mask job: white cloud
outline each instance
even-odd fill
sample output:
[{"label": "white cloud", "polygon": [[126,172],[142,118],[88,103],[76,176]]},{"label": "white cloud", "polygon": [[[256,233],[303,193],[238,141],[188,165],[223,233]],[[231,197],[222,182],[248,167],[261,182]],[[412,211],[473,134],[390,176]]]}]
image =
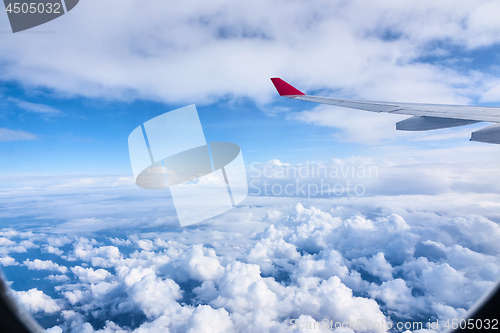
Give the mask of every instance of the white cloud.
[{"label": "white cloud", "polygon": [[17,237],[22,238],[32,238],[36,235],[31,231],[26,231],[22,232],[14,229],[12,228],[3,228],[1,232],[0,230],[0,236],[9,238],[13,238]]},{"label": "white cloud", "polygon": [[[201,225],[181,230],[177,228],[148,229],[144,232],[126,228],[118,234],[105,232],[91,236],[81,233],[64,241],[50,240],[47,234],[38,232],[24,235],[33,246],[60,246],[72,242],[73,249],[60,256],[69,260],[70,271],[77,279],[60,274],[45,278],[61,298],[58,304],[70,304],[72,312],[55,312],[68,323],[60,326],[65,330],[84,328],[92,332],[95,321],[110,320],[107,329],[146,332],[166,331],[179,332],[195,329],[209,315],[226,328],[236,332],[244,330],[263,332],[286,331],[290,325],[290,319],[346,321],[360,316],[372,321],[409,320],[416,318],[446,318],[463,314],[499,278],[498,218],[499,196],[495,193],[465,193],[451,191],[438,195],[418,195],[312,198],[249,196],[245,205]],[[63,205],[73,195],[80,195],[81,188],[56,190],[60,199],[51,198],[50,210]],[[41,269],[61,270],[63,266],[47,261],[31,258],[23,264]],[[21,191],[7,199],[29,207],[33,193]],[[110,199],[101,199],[102,204],[119,201],[113,193],[124,189],[110,186],[91,190],[106,192]],[[7,249],[19,245],[12,240],[18,235],[7,229],[1,231]],[[407,161],[387,161],[391,168],[412,168],[413,164]],[[352,160],[334,160],[330,165],[347,166],[352,164]],[[354,159],[358,165],[371,165],[372,159]],[[275,162],[268,164],[275,171],[284,163]],[[118,206],[110,205],[108,209],[122,213]],[[121,206],[124,210],[131,200],[123,200]],[[40,194],[36,199],[44,203],[44,195]],[[44,215],[41,204],[36,214]],[[139,314],[146,316],[132,324]]]},{"label": "white cloud", "polygon": [[255,245],[249,252],[246,260],[251,263],[258,264],[261,270],[266,274],[276,273],[277,267],[276,265],[285,266],[289,263],[297,261],[300,256],[295,246],[286,242],[281,238],[273,239],[266,238],[257,242]]},{"label": "white cloud", "polygon": [[[10,228],[5,228],[0,231],[0,236],[2,236],[2,240],[5,236],[6,237],[10,238],[18,236],[20,233],[14,229]],[[2,241],[0,239],[0,241],[1,243]]]},{"label": "white cloud", "polygon": [[153,272],[144,276],[138,281],[131,285],[127,292],[130,298],[139,305],[142,311],[150,318],[156,318],[164,314],[180,311],[182,310],[180,304],[175,301],[182,297],[182,292],[177,284],[172,279],[164,279],[157,277]]},{"label": "white cloud", "polygon": [[499,82],[494,82],[496,83],[492,83],[492,87],[484,93],[481,97],[481,102],[496,102],[500,100],[500,86]]},{"label": "white cloud", "polygon": [[88,283],[97,283],[106,280],[107,276],[108,277],[112,275],[107,271],[103,269],[99,269],[95,270],[91,268],[84,268],[80,266],[75,266],[70,268],[71,272],[77,276],[81,282]]},{"label": "white cloud", "polygon": [[70,279],[67,275],[61,274],[63,275],[50,275],[45,278],[45,279],[53,282],[58,283],[68,282]]},{"label": "white cloud", "polygon": [[213,333],[219,333],[234,332],[233,323],[232,323],[228,312],[224,309],[214,309],[209,306],[205,305],[201,305],[196,308],[193,313],[190,317],[188,323],[186,333],[208,332]]},{"label": "white cloud", "polygon": [[68,268],[64,266],[61,266],[56,263],[55,263],[50,260],[46,260],[34,259],[32,262],[30,259],[26,259],[23,263],[23,265],[28,267],[28,269],[33,270],[53,270],[58,271],[61,273],[66,273],[68,270]]},{"label": "white cloud", "polygon": [[0,264],[3,266],[10,266],[19,265],[19,264],[14,258],[7,256],[3,256],[1,257],[0,258]]},{"label": "white cloud", "polygon": [[84,300],[88,301],[87,302],[91,300],[91,292],[87,291],[78,290],[74,290],[72,291],[66,291],[62,292],[62,295],[68,300],[71,305],[75,305],[80,302]]},{"label": "white cloud", "polygon": [[370,292],[370,295],[375,298],[382,300],[387,308],[398,315],[402,317],[406,317],[416,310],[411,308],[412,305],[415,306],[415,304],[412,304],[412,289],[407,286],[404,280],[399,278],[393,280],[384,282],[379,286],[373,286],[373,288]]},{"label": "white cloud", "polygon": [[5,237],[0,237],[0,246],[12,246],[16,244],[16,243],[9,239]]},{"label": "white cloud", "polygon": [[63,251],[56,247],[49,245],[45,245],[42,247],[42,251],[46,253],[52,253],[60,256],[61,255],[64,253]]},{"label": "white cloud", "polygon": [[39,248],[40,246],[33,243],[32,241],[28,240],[24,240],[19,243],[20,247],[21,246],[28,250],[29,249]]},{"label": "white cloud", "polygon": [[72,240],[65,236],[61,236],[55,237],[56,236],[51,236],[47,238],[48,245],[54,247],[61,247],[72,242]]},{"label": "white cloud", "polygon": [[61,333],[63,332],[62,328],[59,327],[59,326],[55,326],[50,328],[45,331],[47,333]]},{"label": "white cloud", "polygon": [[[18,243],[8,238],[14,238],[18,237],[23,238],[28,238],[34,235],[31,233],[24,234],[22,233],[12,233],[9,229],[4,229],[3,235],[8,237],[0,237],[0,255],[6,256],[10,253],[26,253],[30,249],[39,248],[40,246],[35,244],[30,240],[22,240]],[[33,241],[36,239],[32,239]]]},{"label": "white cloud", "polygon": [[132,244],[132,242],[128,239],[111,238],[109,239],[112,244],[119,246],[128,246]]},{"label": "white cloud", "polygon": [[138,239],[136,242],[136,243],[139,247],[140,248],[147,251],[155,250],[156,248],[156,247],[151,240]]},{"label": "white cloud", "polygon": [[320,126],[334,127],[340,130],[337,133],[333,134],[336,139],[342,142],[353,142],[369,144],[380,144],[381,140],[394,139],[401,136],[409,136],[408,132],[395,131],[395,123],[408,117],[408,116],[374,113],[357,110],[322,105],[316,107],[311,111],[303,111],[299,113],[291,115],[292,119]]},{"label": "white cloud", "polygon": [[45,116],[49,116],[60,115],[62,114],[62,112],[54,108],[47,105],[28,102],[15,98],[10,98],[7,100],[14,102],[20,108],[30,112],[42,114]]},{"label": "white cloud", "polygon": [[94,247],[96,244],[95,240],[89,240],[85,238],[81,237],[78,241],[73,244],[74,250],[68,254],[67,259],[72,261],[77,260],[90,260],[94,262],[98,262],[103,260],[104,258],[109,259],[118,259],[122,257],[119,249],[115,246],[108,246]]},{"label": "white cloud", "polygon": [[467,298],[465,295],[458,293],[458,296],[456,291],[463,290],[463,286],[467,281],[464,272],[457,271],[448,264],[444,263],[422,270],[422,286],[433,296],[444,301],[446,303],[452,306],[457,307],[465,306]]},{"label": "white cloud", "polygon": [[473,11],[466,22],[468,30],[475,35],[475,39],[468,40],[469,46],[473,47],[489,45],[499,42],[498,35],[500,31],[500,25],[497,20],[495,20],[494,12],[500,10],[499,4],[495,1],[489,1],[481,4]]},{"label": "white cloud", "polygon": [[[5,41],[0,58],[5,64],[1,79],[18,80],[28,85],[49,87],[63,93],[128,99],[138,97],[174,102],[205,102],[221,96],[247,96],[262,102],[275,95],[268,78],[280,74],[306,88],[343,88],[346,94],[357,94],[367,98],[375,96],[380,99],[405,98],[429,101],[464,101],[483,92],[483,81],[489,81],[489,74],[461,73],[438,65],[434,66],[417,62],[422,56],[439,54],[435,50],[444,48],[438,42],[472,48],[492,45],[498,41],[498,26],[495,22],[495,5],[477,1],[469,1],[459,4],[453,1],[407,3],[403,5],[393,1],[373,1],[368,5],[363,1],[344,2],[320,0],[312,4],[284,1],[267,2],[219,1],[209,5],[201,1],[185,4],[122,2],[119,8],[99,2],[102,12],[95,14],[96,0],[81,3],[68,16],[45,24],[43,28],[58,32],[49,39],[26,35],[27,43],[18,43],[11,39]],[[55,42],[60,46],[56,49],[46,46]],[[2,27],[7,30],[7,19]],[[87,24],[90,16],[93,24]],[[114,31],[110,35],[102,31]]]},{"label": "white cloud", "polygon": [[23,305],[32,313],[44,312],[47,313],[54,313],[61,310],[61,308],[56,301],[41,291],[34,288],[27,291],[20,291],[16,292],[17,297],[18,297]]},{"label": "white cloud", "polygon": [[189,248],[176,260],[171,261],[164,269],[172,271],[172,275],[177,277],[179,281],[190,279],[201,281],[213,280],[214,279],[221,276],[224,272],[224,267],[221,266],[214,249],[206,248],[201,244],[194,245]]},{"label": "white cloud", "polygon": [[35,134],[34,134],[19,130],[12,130],[5,128],[0,128],[0,142],[4,141],[25,141],[25,140],[29,141],[36,140],[37,138]]},{"label": "white cloud", "polygon": [[393,280],[393,268],[386,260],[383,252],[380,252],[370,258],[364,257],[356,259],[351,262],[358,265],[369,273],[379,278],[383,281]]},{"label": "white cloud", "polygon": [[461,308],[456,309],[448,305],[445,305],[441,303],[436,303],[432,305],[432,310],[436,312],[438,317],[441,319],[445,319],[445,323],[448,318],[464,318],[466,315],[466,310]]}]

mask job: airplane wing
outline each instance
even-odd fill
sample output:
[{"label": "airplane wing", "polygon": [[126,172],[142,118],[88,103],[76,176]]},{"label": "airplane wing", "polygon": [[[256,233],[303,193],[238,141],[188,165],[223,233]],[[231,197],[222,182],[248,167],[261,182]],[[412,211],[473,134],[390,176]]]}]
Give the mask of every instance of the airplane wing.
[{"label": "airplane wing", "polygon": [[[358,109],[367,111],[409,115],[413,116],[396,124],[396,130],[419,131],[429,130],[461,126],[481,122],[489,122],[500,123],[500,107],[488,107],[457,105],[428,104],[410,103],[369,101],[317,96],[307,95],[297,89],[286,82],[279,78],[270,78],[280,95],[289,98],[323,104],[334,105],[342,107]],[[500,124],[495,124],[472,133],[471,141],[476,141],[490,143],[500,144]]]}]

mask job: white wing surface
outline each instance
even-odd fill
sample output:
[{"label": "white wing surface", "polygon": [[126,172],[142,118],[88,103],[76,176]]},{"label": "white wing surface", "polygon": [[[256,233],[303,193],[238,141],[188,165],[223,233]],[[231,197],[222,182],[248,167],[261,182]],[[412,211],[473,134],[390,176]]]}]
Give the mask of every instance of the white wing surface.
[{"label": "white wing surface", "polygon": [[[401,114],[413,116],[396,124],[397,130],[421,131],[460,126],[480,122],[489,122],[500,123],[500,107],[488,107],[457,105],[428,104],[410,103],[369,101],[307,95],[303,93],[280,78],[271,78],[272,81],[280,95],[286,97],[293,99],[325,104],[374,112],[381,112],[397,114]],[[500,143],[500,125],[493,125],[472,133],[471,141],[478,141],[490,143]]]}]

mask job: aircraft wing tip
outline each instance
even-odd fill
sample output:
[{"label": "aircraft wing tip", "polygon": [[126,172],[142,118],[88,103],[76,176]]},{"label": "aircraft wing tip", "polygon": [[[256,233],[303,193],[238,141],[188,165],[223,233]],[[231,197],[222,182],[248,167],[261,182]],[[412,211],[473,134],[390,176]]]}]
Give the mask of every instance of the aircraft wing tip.
[{"label": "aircraft wing tip", "polygon": [[271,78],[271,80],[281,97],[282,96],[288,96],[305,95],[305,94],[286,82],[280,78],[276,77],[275,78]]}]

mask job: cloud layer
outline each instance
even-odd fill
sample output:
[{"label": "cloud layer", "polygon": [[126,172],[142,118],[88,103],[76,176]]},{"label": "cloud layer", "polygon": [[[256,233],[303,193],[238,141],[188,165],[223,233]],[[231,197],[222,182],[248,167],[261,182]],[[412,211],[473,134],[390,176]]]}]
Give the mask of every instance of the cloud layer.
[{"label": "cloud layer", "polygon": [[[284,332],[327,319],[333,323],[359,319],[381,323],[415,322],[444,321],[450,318],[460,318],[499,279],[500,227],[492,219],[499,219],[488,206],[498,202],[498,195],[449,193],[438,195],[417,195],[323,198],[311,198],[250,196],[242,206],[200,225],[181,229],[169,223],[157,224],[155,214],[145,215],[142,231],[136,224],[110,224],[97,234],[90,234],[85,222],[106,224],[113,214],[129,205],[131,200],[119,200],[127,186],[87,188],[85,196],[98,196],[108,209],[106,218],[98,217],[99,209],[81,216],[81,224],[73,224],[69,233],[67,224],[26,232],[4,229],[0,232],[4,260],[12,271],[26,269],[37,274],[27,290],[18,290],[18,297],[34,315],[54,331],[83,332],[195,332]],[[56,200],[68,200],[73,193],[83,194],[76,188],[63,187],[65,195]],[[21,192],[16,195],[16,201],[29,205],[32,199]],[[355,332],[370,332],[375,330],[361,325],[351,330]],[[44,211],[51,212],[55,207],[48,207]],[[43,216],[42,210],[37,210],[36,215]],[[274,166],[284,164],[273,161]],[[157,206],[165,205],[162,199]]]},{"label": "cloud layer", "polygon": [[[23,85],[45,87],[64,93],[95,97],[127,99],[138,97],[177,103],[186,101],[200,103],[223,97],[249,97],[260,102],[268,101],[274,92],[268,77],[282,76],[306,89],[342,89],[342,95],[378,99],[438,102],[466,102],[471,98],[482,98],[488,101],[498,101],[498,80],[488,71],[461,71],[449,49],[456,48],[470,50],[494,45],[499,42],[500,26],[495,16],[499,5],[494,1],[469,1],[458,4],[453,1],[425,1],[401,4],[396,1],[373,1],[368,5],[363,1],[332,1],[318,0],[308,3],[297,1],[231,1],[175,3],[146,3],[129,0],[120,2],[120,6],[91,0],[81,4],[70,13],[43,26],[44,30],[56,32],[46,34],[5,36],[0,57],[2,65],[1,79],[20,81]],[[428,58],[442,60],[435,63],[421,61]],[[8,30],[8,20],[2,20],[3,30]]]}]

